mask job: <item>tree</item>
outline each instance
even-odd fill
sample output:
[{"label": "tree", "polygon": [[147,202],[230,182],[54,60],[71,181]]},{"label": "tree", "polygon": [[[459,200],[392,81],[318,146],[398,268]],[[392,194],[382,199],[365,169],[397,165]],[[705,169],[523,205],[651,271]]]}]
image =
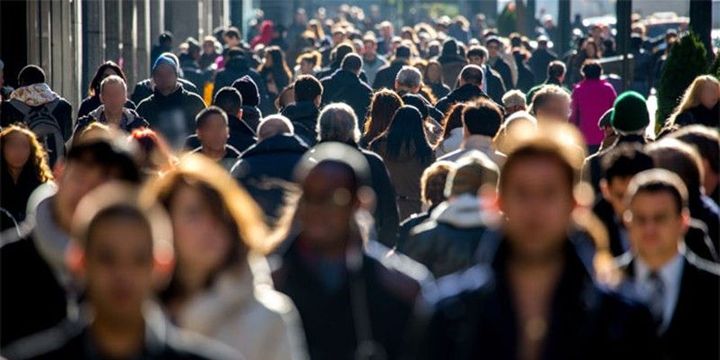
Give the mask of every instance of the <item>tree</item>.
[{"label": "tree", "polygon": [[718,79],[720,79],[720,53],[716,55],[715,59],[710,68],[708,72],[708,74],[712,75]]},{"label": "tree", "polygon": [[697,35],[690,31],[688,34],[679,39],[677,43],[671,49],[664,66],[659,84],[658,93],[658,107],[656,115],[656,129],[661,129],[667,119],[672,113],[674,109],[678,104],[684,92],[696,77],[706,73],[708,66],[705,47]]}]

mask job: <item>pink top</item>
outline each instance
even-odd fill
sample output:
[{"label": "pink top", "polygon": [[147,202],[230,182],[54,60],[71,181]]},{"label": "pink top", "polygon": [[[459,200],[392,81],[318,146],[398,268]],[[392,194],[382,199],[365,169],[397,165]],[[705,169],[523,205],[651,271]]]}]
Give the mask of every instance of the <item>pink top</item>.
[{"label": "pink top", "polygon": [[575,86],[572,93],[572,110],[570,118],[570,122],[577,125],[588,145],[597,145],[602,142],[604,135],[598,124],[600,118],[608,109],[612,108],[614,102],[617,95],[614,89],[610,83],[604,80],[596,79],[585,79]]}]

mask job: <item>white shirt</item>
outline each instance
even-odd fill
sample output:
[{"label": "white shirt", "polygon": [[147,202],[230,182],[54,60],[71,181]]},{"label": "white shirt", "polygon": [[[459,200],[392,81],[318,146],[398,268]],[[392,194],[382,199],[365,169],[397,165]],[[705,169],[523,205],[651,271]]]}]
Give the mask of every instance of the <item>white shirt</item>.
[{"label": "white shirt", "polygon": [[[669,261],[658,270],[658,274],[662,280],[664,287],[664,293],[662,321],[658,330],[661,333],[666,330],[672,318],[679,295],[684,263],[684,257],[680,251],[674,258]],[[652,286],[649,279],[651,269],[644,263],[639,256],[634,263],[636,290],[642,299],[647,300],[650,295],[649,293]]]}]

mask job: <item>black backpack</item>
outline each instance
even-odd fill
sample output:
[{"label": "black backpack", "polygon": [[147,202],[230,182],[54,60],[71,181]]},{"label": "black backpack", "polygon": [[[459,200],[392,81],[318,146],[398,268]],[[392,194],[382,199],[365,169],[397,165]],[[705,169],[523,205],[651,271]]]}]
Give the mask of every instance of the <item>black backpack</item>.
[{"label": "black backpack", "polygon": [[53,113],[56,108],[60,103],[60,99],[56,99],[43,105],[32,107],[16,99],[13,99],[9,101],[23,116],[24,121],[30,130],[34,132],[40,142],[44,147],[48,154],[51,166],[64,156],[65,150],[64,138],[59,124]]}]

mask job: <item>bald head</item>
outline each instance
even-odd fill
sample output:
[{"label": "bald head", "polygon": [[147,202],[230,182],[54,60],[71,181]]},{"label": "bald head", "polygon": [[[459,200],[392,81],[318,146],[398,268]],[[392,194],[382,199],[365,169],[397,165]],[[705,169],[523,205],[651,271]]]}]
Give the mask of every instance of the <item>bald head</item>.
[{"label": "bald head", "polygon": [[290,134],[294,134],[294,128],[292,124],[289,119],[284,116],[280,115],[272,115],[267,117],[259,124],[257,134],[258,138],[258,142],[262,141],[266,139],[283,133]]}]

